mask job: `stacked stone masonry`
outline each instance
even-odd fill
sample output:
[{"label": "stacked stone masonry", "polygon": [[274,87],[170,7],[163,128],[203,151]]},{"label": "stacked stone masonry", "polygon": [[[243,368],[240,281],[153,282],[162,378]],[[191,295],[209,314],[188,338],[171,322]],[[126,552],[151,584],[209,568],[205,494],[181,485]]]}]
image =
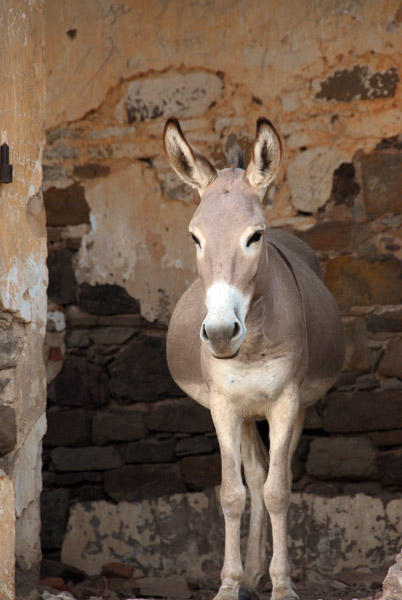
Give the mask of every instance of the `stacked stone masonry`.
[{"label": "stacked stone masonry", "polygon": [[[239,26],[235,7],[218,1],[211,18],[206,3],[196,3],[191,13],[172,4],[163,12],[152,2],[140,11],[143,22],[152,23],[157,42],[152,47],[137,22],[139,2],[127,1],[114,13],[106,1],[83,6],[76,0],[69,3],[69,12],[49,1],[47,42],[49,67],[47,144],[44,159],[44,195],[48,228],[49,308],[45,351],[48,381],[48,426],[43,452],[42,541],[45,554],[58,556],[65,532],[70,507],[78,501],[130,502],[168,494],[203,490],[219,483],[219,452],[209,412],[182,395],[170,378],[165,359],[166,326],[176,301],[195,277],[195,259],[186,229],[199,200],[168,168],[161,142],[164,121],[172,114],[178,116],[187,135],[219,168],[225,165],[224,148],[237,141],[249,155],[256,119],[263,113],[273,120],[284,141],[284,166],[264,201],[269,226],[285,228],[307,242],[318,253],[328,285],[342,310],[347,349],[344,372],[332,390],[306,416],[305,428],[293,464],[295,492],[331,496],[363,493],[375,496],[400,497],[402,490],[402,163],[401,8],[398,2],[387,2],[379,16],[374,0],[359,6],[351,2],[339,13],[333,2],[311,15],[308,2],[275,4],[275,11],[250,9],[244,16],[249,32]],[[223,40],[195,34],[194,22],[204,29],[213,17],[213,32],[225,31],[228,17],[235,29]],[[80,71],[83,80],[98,72],[90,87],[76,81],[72,73]],[[90,58],[83,59],[87,43],[93,49]],[[180,20],[182,27],[175,31],[171,22]]]}]

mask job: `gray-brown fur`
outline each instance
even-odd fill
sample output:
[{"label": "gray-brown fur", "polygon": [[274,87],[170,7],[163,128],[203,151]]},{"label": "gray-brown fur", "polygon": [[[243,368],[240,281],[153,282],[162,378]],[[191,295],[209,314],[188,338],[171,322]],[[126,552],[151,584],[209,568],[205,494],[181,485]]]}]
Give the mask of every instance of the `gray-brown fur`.
[{"label": "gray-brown fur", "polygon": [[[173,314],[168,333],[167,356],[172,376],[187,394],[211,410],[221,450],[222,462],[221,502],[226,524],[225,555],[221,586],[215,600],[237,600],[240,586],[244,598],[255,597],[255,590],[265,569],[265,543],[263,533],[266,516],[264,504],[271,518],[273,545],[270,573],[273,586],[272,600],[288,600],[297,598],[291,579],[287,550],[286,518],[291,486],[291,459],[302,429],[305,408],[321,397],[334,382],[341,370],[344,356],[344,345],[341,321],[335,302],[323,282],[319,263],[313,252],[304,242],[285,232],[267,228],[260,200],[279,169],[281,157],[280,137],[267,119],[259,119],[253,156],[245,171],[233,160],[230,168],[217,171],[202,157],[190,151],[182,132],[179,136],[174,124],[165,130],[165,145],[169,159],[180,176],[189,183],[187,166],[195,175],[195,185],[200,192],[201,202],[190,223],[190,230],[197,241],[196,250],[199,276],[181,298]],[[242,463],[251,498],[251,513],[249,537],[244,568],[239,557],[240,520],[245,504],[245,492],[241,472]],[[262,417],[268,418],[270,434],[270,466],[267,474],[266,455],[258,437],[253,421]],[[174,161],[179,148],[190,163],[181,170]]]}]

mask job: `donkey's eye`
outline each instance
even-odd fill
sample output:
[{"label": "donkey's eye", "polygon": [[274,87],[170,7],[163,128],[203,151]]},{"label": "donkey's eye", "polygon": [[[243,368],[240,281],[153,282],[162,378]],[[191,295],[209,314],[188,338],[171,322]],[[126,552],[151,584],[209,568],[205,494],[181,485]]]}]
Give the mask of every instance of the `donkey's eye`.
[{"label": "donkey's eye", "polygon": [[262,233],[263,232],[257,231],[251,236],[247,242],[247,246],[248,248],[251,244],[256,243],[261,239]]},{"label": "donkey's eye", "polygon": [[201,249],[201,245],[199,239],[193,234],[191,234],[193,240],[195,244],[199,246]]}]

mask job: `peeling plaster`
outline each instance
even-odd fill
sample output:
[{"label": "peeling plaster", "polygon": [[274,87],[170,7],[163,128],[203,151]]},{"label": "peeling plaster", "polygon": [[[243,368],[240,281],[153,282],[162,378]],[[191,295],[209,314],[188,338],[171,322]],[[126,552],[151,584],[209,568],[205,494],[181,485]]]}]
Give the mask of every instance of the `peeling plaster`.
[{"label": "peeling plaster", "polygon": [[311,150],[307,150],[301,153],[291,162],[287,168],[287,179],[291,190],[292,198],[292,202],[296,209],[301,211],[314,213],[329,200],[331,192],[333,179],[333,174],[340,164],[348,161],[348,154],[337,148],[322,146]]},{"label": "peeling plaster", "polygon": [[[166,320],[178,298],[184,290],[183,280],[171,275],[177,273],[178,265],[189,280],[193,279],[195,258],[192,246],[188,243],[187,252],[183,251],[187,237],[187,229],[193,210],[176,203],[174,212],[159,193],[149,194],[148,190],[154,186],[155,172],[135,162],[126,168],[112,173],[107,179],[97,183],[87,183],[86,196],[91,209],[92,221],[96,221],[96,228],[84,235],[81,248],[77,256],[76,275],[79,283],[87,282],[92,285],[110,283],[124,286],[130,295],[140,302],[142,315],[149,321]],[[159,289],[166,290],[167,306],[161,309]],[[177,235],[177,229],[181,224],[182,235]],[[117,208],[110,211],[111,206]]]},{"label": "peeling plaster", "polygon": [[[118,283],[141,303],[141,313],[147,320],[167,322],[173,306],[195,274],[195,262],[185,236],[196,202],[194,194],[168,169],[161,142],[164,118],[169,111],[183,116],[186,133],[212,160],[223,161],[221,149],[230,132],[249,144],[257,117],[265,113],[278,126],[284,145],[284,162],[266,211],[271,224],[301,229],[315,224],[318,211],[330,198],[333,173],[343,162],[351,162],[358,150],[371,151],[382,137],[399,134],[402,124],[398,78],[402,40],[389,26],[399,13],[396,1],[388,1],[379,15],[376,2],[334,4],[329,2],[315,6],[285,2],[262,12],[258,3],[247,8],[241,25],[235,15],[236,9],[220,1],[214,4],[213,23],[201,36],[195,36],[192,24],[212,17],[203,3],[197,3],[190,12],[187,5],[179,9],[173,2],[161,13],[153,0],[144,7],[140,18],[153,23],[154,41],[153,45],[138,21],[132,22],[132,9],[124,19],[117,17],[111,31],[105,16],[106,0],[83,8],[78,0],[72,0],[67,8],[49,0],[47,42],[49,48],[48,127],[58,127],[49,138],[47,158],[65,164],[67,170],[85,169],[85,164],[98,163],[111,174],[83,181],[91,211],[91,231],[86,234],[77,259],[76,273],[79,283]],[[334,78],[357,80],[358,93],[344,98],[332,93],[330,102],[324,100],[333,88]],[[80,21],[80,36],[88,41],[86,49],[64,34],[71,17]],[[225,34],[228,18],[235,24],[230,36]],[[166,290],[167,300],[158,298],[158,289]],[[136,9],[135,0],[127,0],[126,7]],[[181,22],[180,30],[174,29],[172,22]],[[108,39],[107,50],[100,40]],[[138,56],[138,47],[147,49]],[[135,127],[126,125],[131,118]],[[63,122],[71,122],[69,130]]]},{"label": "peeling plaster", "polygon": [[20,455],[17,461],[17,465],[14,477],[16,494],[16,512],[17,516],[21,516],[22,512],[28,507],[31,502],[38,498],[42,487],[41,476],[42,459],[41,461],[42,439],[46,431],[46,417],[44,413],[36,423],[26,439]]},{"label": "peeling plaster", "polygon": [[[373,72],[365,65],[358,65],[349,70],[345,69],[337,71],[320,84],[321,90],[314,96],[318,99],[324,99],[328,101],[348,102],[359,99],[364,100],[373,100],[377,98],[385,98],[394,96],[400,79],[397,69],[392,67],[385,71],[381,72]],[[381,42],[376,45],[381,47]]]},{"label": "peeling plaster", "polygon": [[[154,500],[145,500],[132,504],[121,502],[116,505],[102,501],[75,505],[71,510],[67,536],[62,547],[62,561],[84,570],[91,575],[99,574],[102,564],[113,560],[128,562],[134,566],[134,576],[166,576],[174,573],[203,577],[203,563],[207,562],[220,567],[223,542],[223,521],[216,488],[201,493],[177,494]],[[371,570],[391,560],[402,536],[401,499],[394,499],[389,502],[361,494],[331,498],[303,493],[292,493],[289,513],[290,554],[296,576],[314,577],[318,573],[335,576],[344,569]],[[211,520],[214,513],[214,528],[207,527]],[[271,552],[268,534],[267,551]],[[242,531],[242,545],[246,541]],[[306,562],[309,566],[305,573]]]},{"label": "peeling plaster", "polygon": [[47,318],[49,322],[53,323],[56,332],[60,332],[65,330],[66,326],[66,321],[64,312],[56,310],[52,311],[48,311],[47,316]]},{"label": "peeling plaster", "polygon": [[[28,596],[30,584],[35,585],[36,568],[40,560],[40,540],[39,497],[41,486],[41,439],[45,429],[45,377],[42,353],[42,346],[46,323],[47,253],[45,219],[41,192],[42,176],[42,152],[44,141],[45,72],[43,59],[44,45],[44,0],[30,0],[23,2],[0,2],[0,28],[3,33],[0,57],[0,87],[1,91],[0,120],[6,132],[10,149],[10,161],[13,165],[13,182],[7,185],[0,185],[0,238],[2,246],[0,257],[0,309],[11,314],[20,347],[15,367],[8,377],[13,384],[7,386],[4,403],[15,412],[17,437],[15,446],[6,456],[3,463],[15,490],[16,499],[12,531],[0,533],[2,541],[0,552],[12,549],[12,571],[15,559],[20,571],[28,570],[23,577]],[[15,589],[10,596],[7,590],[0,588],[0,596],[14,599]],[[15,514],[18,520],[14,531]],[[0,560],[2,575],[4,570]]]}]

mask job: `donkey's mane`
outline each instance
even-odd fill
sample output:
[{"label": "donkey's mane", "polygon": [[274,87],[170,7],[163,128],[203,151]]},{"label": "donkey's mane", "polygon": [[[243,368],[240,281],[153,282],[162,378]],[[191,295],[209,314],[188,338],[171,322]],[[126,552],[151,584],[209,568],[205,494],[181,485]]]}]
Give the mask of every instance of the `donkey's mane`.
[{"label": "donkey's mane", "polygon": [[236,142],[231,147],[227,149],[225,153],[226,159],[230,168],[238,168],[245,169],[245,157],[244,152]]}]

